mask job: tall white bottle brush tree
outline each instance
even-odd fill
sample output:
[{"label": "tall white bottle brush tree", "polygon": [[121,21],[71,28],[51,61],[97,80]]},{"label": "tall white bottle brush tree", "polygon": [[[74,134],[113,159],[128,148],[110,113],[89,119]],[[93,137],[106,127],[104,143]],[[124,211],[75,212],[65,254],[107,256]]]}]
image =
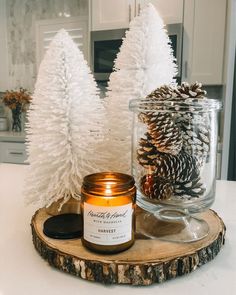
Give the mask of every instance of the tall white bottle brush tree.
[{"label": "tall white bottle brush tree", "polygon": [[26,198],[28,202],[38,203],[41,207],[48,206],[57,200],[62,199],[61,206],[70,198],[79,198],[81,184],[84,175],[102,170],[103,156],[99,151],[100,144],[103,139],[104,110],[97,92],[96,84],[82,53],[65,30],[61,30],[56,35],[50,45],[40,66],[32,103],[28,114],[27,137],[27,147],[29,155],[28,161],[30,162],[28,174],[26,181]]},{"label": "tall white bottle brush tree", "polygon": [[109,145],[108,151],[110,160],[107,164],[107,169],[130,173],[131,163],[131,135],[132,115],[128,108],[130,99],[137,99],[146,97],[152,91],[158,87],[164,85],[174,85],[177,68],[170,43],[169,38],[162,19],[152,4],[149,4],[141,10],[140,15],[133,19],[130,24],[129,30],[127,31],[119,52],[115,61],[114,71],[110,76],[106,106],[108,114],[108,124],[107,128],[109,132],[107,140],[104,144]]}]

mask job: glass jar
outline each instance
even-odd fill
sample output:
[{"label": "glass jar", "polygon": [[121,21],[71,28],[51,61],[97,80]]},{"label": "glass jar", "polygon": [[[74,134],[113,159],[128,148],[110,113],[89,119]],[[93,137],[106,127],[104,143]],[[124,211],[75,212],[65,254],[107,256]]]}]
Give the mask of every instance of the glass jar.
[{"label": "glass jar", "polygon": [[82,241],[83,245],[94,251],[104,253],[116,253],[127,249],[132,246],[134,242],[135,220],[135,209],[136,193],[135,182],[132,176],[120,173],[112,172],[103,172],[89,175],[84,178],[81,191],[81,210],[83,217],[83,234]]},{"label": "glass jar", "polygon": [[[177,97],[163,101],[149,98],[130,101],[130,108],[134,113],[133,136],[132,165],[132,172],[135,179],[138,192],[137,197],[137,205],[147,211],[136,224],[141,233],[151,237],[161,237],[168,240],[188,242],[200,239],[207,235],[209,229],[207,224],[202,220],[189,216],[193,213],[198,213],[205,210],[211,206],[215,197],[217,140],[217,112],[221,107],[220,103],[215,100],[204,98],[195,99],[191,98],[183,99]],[[178,223],[178,232],[169,232],[165,235],[160,227],[160,223],[170,227],[173,222]]]}]

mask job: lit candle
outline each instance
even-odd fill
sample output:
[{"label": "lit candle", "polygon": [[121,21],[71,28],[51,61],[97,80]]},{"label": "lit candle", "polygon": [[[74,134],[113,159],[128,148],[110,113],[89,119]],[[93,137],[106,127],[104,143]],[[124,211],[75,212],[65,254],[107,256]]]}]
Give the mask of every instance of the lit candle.
[{"label": "lit candle", "polygon": [[83,245],[94,251],[106,253],[113,253],[122,251],[129,248],[134,242],[135,211],[136,190],[133,177],[125,174],[108,172],[103,172],[86,176],[84,179],[81,191],[81,211],[83,215],[83,234],[82,241]]}]

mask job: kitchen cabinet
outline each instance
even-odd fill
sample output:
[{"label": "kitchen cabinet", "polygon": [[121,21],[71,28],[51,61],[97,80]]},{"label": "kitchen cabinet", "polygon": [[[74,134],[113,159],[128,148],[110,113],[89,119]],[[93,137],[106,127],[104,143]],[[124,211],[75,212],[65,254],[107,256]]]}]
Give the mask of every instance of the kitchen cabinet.
[{"label": "kitchen cabinet", "polygon": [[178,23],[182,22],[183,14],[183,0],[118,0],[90,0],[91,12],[91,25],[92,31],[105,30],[128,28],[129,22],[136,16],[139,14],[141,8],[150,2],[157,8],[165,23],[168,24],[174,23]]},{"label": "kitchen cabinet", "polygon": [[161,16],[165,24],[182,23],[183,21],[183,10],[184,0],[136,0],[136,10],[139,14],[140,9],[144,6],[149,3],[152,3],[156,8]]},{"label": "kitchen cabinet", "polygon": [[91,6],[91,25],[92,31],[104,30],[119,29],[128,27],[131,20],[135,15],[135,0],[91,0],[90,4]]},{"label": "kitchen cabinet", "polygon": [[25,144],[25,136],[24,132],[0,132],[0,163],[7,163],[24,164],[27,158]]},{"label": "kitchen cabinet", "polygon": [[198,81],[206,85],[219,85],[223,83],[223,65],[224,53],[225,35],[226,13],[227,0],[186,0],[184,7],[184,23],[183,46],[182,80],[192,83]]}]

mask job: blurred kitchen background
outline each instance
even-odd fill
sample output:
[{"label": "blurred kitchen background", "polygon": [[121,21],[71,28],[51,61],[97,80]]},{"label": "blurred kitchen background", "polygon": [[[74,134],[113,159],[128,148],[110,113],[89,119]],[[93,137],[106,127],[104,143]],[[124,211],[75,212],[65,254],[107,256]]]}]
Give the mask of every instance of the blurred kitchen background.
[{"label": "blurred kitchen background", "polygon": [[[156,6],[166,25],[177,61],[179,71],[177,77],[178,82],[185,81],[192,83],[196,81],[202,82],[208,93],[208,97],[221,100],[224,105],[224,111],[220,114],[219,131],[217,178],[236,180],[236,149],[235,145],[236,137],[236,124],[235,120],[236,112],[236,81],[235,64],[236,30],[236,0],[118,0],[24,0],[0,0],[0,98],[6,90],[22,87],[33,91],[39,65],[48,46],[53,37],[59,29],[65,28],[73,38],[83,52],[93,72],[101,90],[101,97],[104,97],[108,79],[113,67],[113,62],[130,21],[139,13],[141,8],[149,2]],[[0,162],[17,163],[23,163],[25,159],[25,136],[24,131],[18,134],[10,132],[10,115],[6,108],[0,103],[0,147]],[[6,120],[8,127],[4,125]]]}]

